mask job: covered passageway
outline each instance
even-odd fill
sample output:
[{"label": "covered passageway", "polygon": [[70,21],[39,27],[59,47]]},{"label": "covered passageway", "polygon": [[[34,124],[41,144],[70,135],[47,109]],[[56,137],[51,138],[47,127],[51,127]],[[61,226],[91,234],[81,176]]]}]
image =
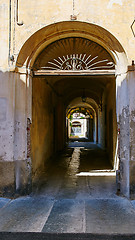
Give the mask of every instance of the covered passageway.
[{"label": "covered passageway", "polygon": [[[20,79],[23,79],[23,67],[26,66],[26,107],[25,107],[27,118],[27,147],[26,145],[27,158],[32,167],[32,171],[29,177],[32,176],[32,185],[37,185],[42,174],[47,171],[48,167],[54,165],[57,161],[58,154],[62,153],[65,148],[69,148],[70,158],[74,151],[78,153],[78,159],[76,163],[79,164],[80,155],[85,156],[83,163],[84,169],[88,173],[92,170],[106,170],[115,172],[119,167],[117,124],[119,115],[115,113],[119,111],[118,102],[118,96],[119,72],[126,70],[126,57],[123,49],[119,42],[108,32],[104,29],[94,25],[80,22],[62,22],[55,25],[49,26],[40,30],[31,36],[21,49],[17,59],[16,72],[20,73]],[[81,173],[82,169],[77,166],[75,174]],[[66,161],[62,160],[66,168]],[[79,147],[84,148],[85,152]]]},{"label": "covered passageway", "polygon": [[[98,44],[88,39],[77,37],[70,37],[68,38],[60,39],[47,46],[37,57],[33,65],[33,71],[34,75],[32,81],[32,115],[31,138],[33,169],[33,173],[36,172],[39,167],[46,166],[45,162],[50,158],[52,158],[66,147],[69,141],[84,141],[91,142],[99,147],[105,152],[104,159],[108,162],[107,167],[114,170],[114,168],[116,145],[116,100],[115,65],[114,61],[110,54],[102,47]],[[96,169],[104,169],[104,161],[101,153],[101,160],[99,154],[99,164],[96,165]],[[87,171],[92,169],[88,167]]]}]

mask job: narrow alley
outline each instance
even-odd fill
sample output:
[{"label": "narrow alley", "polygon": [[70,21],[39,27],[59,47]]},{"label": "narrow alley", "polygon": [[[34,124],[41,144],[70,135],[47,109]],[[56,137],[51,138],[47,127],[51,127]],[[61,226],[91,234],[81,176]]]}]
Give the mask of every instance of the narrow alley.
[{"label": "narrow alley", "polygon": [[0,240],[120,240],[135,240],[135,0],[99,0],[95,1],[81,0],[50,1],[46,0],[35,1],[31,0],[1,0],[0,11],[0,41],[1,45],[0,64]]},{"label": "narrow alley", "polygon": [[0,198],[0,232],[33,232],[56,233],[83,233],[116,234],[135,233],[134,222],[135,224],[135,201],[131,201],[121,196],[116,195],[116,177],[114,172],[108,162],[106,152],[93,143],[76,141],[74,142],[70,142],[68,148],[58,156],[47,164],[45,170],[36,186],[33,186],[33,192],[31,195],[14,199]]}]

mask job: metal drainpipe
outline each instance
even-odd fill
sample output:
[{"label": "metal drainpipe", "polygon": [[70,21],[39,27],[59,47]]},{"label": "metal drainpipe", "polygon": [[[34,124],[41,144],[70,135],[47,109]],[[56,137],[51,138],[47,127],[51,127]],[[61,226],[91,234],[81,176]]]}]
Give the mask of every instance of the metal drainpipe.
[{"label": "metal drainpipe", "polygon": [[9,0],[9,53],[8,60],[8,64],[10,64],[10,63],[11,58],[10,60],[11,56],[10,58],[11,50],[11,0]]},{"label": "metal drainpipe", "polygon": [[23,21],[19,22],[19,16],[18,18],[19,12],[18,14],[19,10],[19,9],[18,5],[19,7],[18,0],[16,0],[16,19],[17,25],[22,26],[24,24]]}]

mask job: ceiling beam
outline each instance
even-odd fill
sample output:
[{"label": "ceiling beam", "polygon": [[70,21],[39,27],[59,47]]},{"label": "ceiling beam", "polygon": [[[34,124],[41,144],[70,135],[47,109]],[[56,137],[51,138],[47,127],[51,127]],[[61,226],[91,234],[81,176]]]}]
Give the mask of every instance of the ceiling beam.
[{"label": "ceiling beam", "polygon": [[60,71],[56,70],[58,71],[37,70],[38,71],[33,71],[33,76],[37,77],[52,76],[107,76],[105,75],[115,76],[115,70],[92,70],[88,71],[84,70],[80,71],[82,70],[76,71],[68,71],[70,70],[66,71],[64,70]]}]

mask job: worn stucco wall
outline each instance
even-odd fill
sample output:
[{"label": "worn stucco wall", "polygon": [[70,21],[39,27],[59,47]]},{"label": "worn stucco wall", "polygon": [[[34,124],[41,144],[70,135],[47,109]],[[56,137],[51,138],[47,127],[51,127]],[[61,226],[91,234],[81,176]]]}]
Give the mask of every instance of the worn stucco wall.
[{"label": "worn stucco wall", "polygon": [[25,188],[24,193],[26,190],[30,172],[29,169],[29,165],[27,161],[26,152],[27,141],[26,140],[26,118],[25,114],[26,106],[26,79],[25,75],[16,74],[9,72],[5,72],[0,74],[0,167],[1,171],[0,178],[0,188],[1,194],[12,195],[16,191],[20,191],[20,188]]},{"label": "worn stucco wall", "polygon": [[128,75],[129,87],[129,97],[130,101],[129,108],[129,132],[130,138],[129,142],[130,146],[130,160],[129,164],[130,176],[130,194],[132,198],[135,198],[135,96],[134,92],[135,86],[135,71],[130,71]]},{"label": "worn stucco wall", "polygon": [[14,74],[8,72],[2,73],[1,71],[0,76],[0,177],[0,194],[7,194],[14,190],[14,169],[15,171],[14,160],[14,100],[15,102],[14,95],[14,89],[15,83]]},{"label": "worn stucco wall", "polygon": [[119,118],[119,122],[118,120],[120,131],[119,140],[120,158],[120,172],[121,188],[121,192],[125,194],[123,195],[129,196],[129,167],[130,153],[129,138],[130,140],[129,131],[129,91],[128,80],[125,75],[124,75],[121,83],[118,87],[117,96],[119,95],[118,101],[119,111],[119,115],[118,113]]},{"label": "worn stucco wall", "polygon": [[121,192],[128,197],[130,197],[134,198],[135,188],[134,168],[135,162],[135,154],[134,150],[135,138],[134,140],[135,132],[135,118],[134,114],[135,108],[135,99],[134,95],[135,83],[135,76],[134,67],[131,68],[133,69],[126,74],[128,75],[118,76],[116,80],[117,86],[117,96],[116,98],[118,102],[117,103],[117,112],[120,114],[117,114],[117,120],[119,125],[120,131],[119,138],[120,160],[120,174],[121,188]]},{"label": "worn stucco wall", "polygon": [[7,72],[3,73],[1,71],[0,76],[0,161],[13,161],[13,156],[14,146],[13,141],[14,143],[14,106],[15,98],[14,94],[15,88],[15,81],[14,74],[12,73]]}]

